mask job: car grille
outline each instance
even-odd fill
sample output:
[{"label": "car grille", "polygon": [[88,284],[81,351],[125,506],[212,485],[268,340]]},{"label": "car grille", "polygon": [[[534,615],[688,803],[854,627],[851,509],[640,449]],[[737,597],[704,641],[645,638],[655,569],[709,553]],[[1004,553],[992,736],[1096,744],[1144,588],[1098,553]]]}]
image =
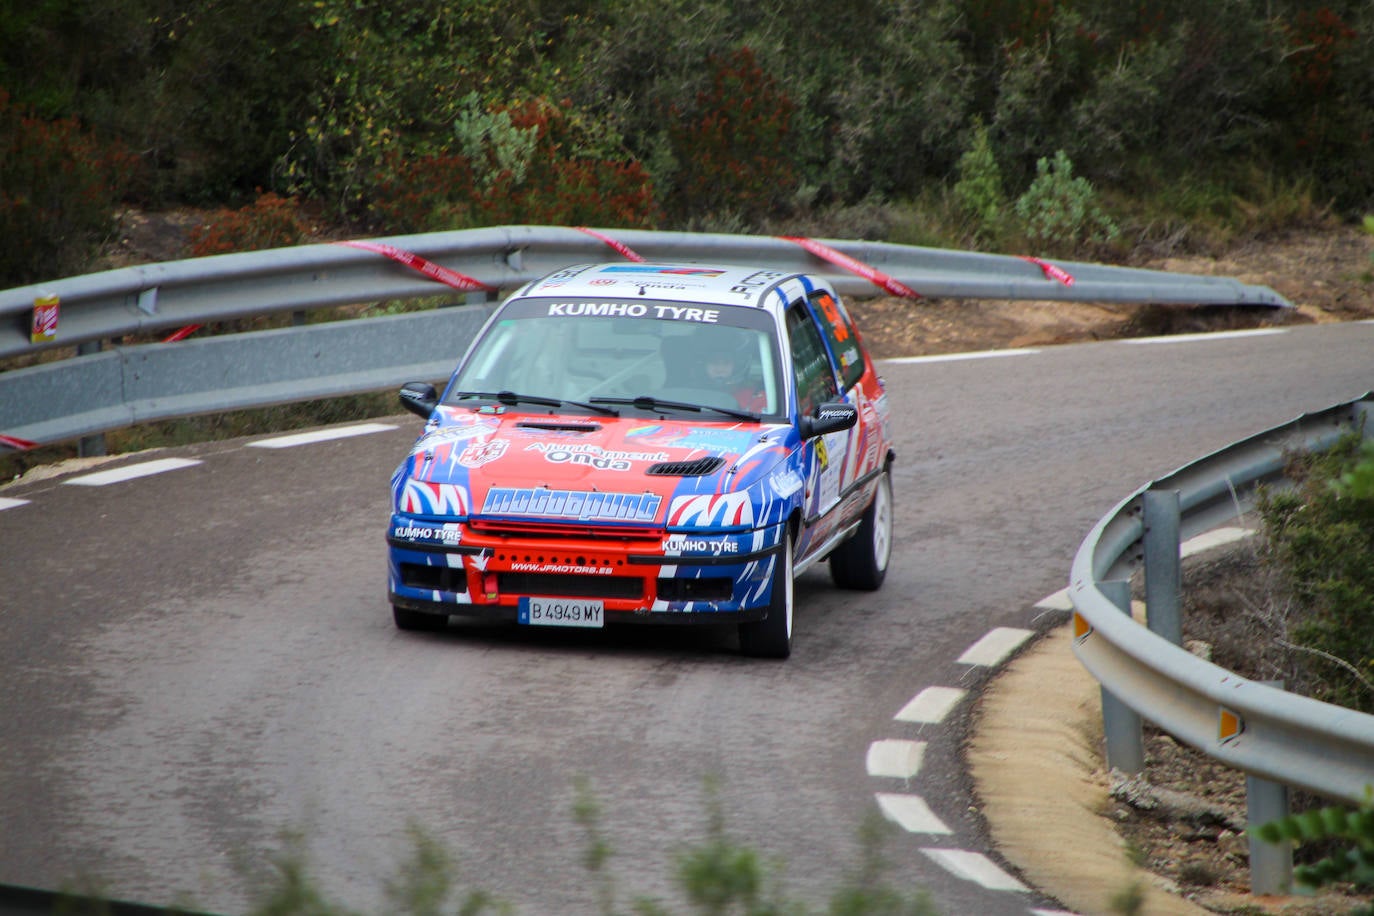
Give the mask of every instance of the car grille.
[{"label": "car grille", "polygon": [[668,462],[662,462],[654,464],[647,469],[646,474],[660,476],[679,476],[684,477],[705,476],[715,472],[725,463],[723,458],[717,456],[688,461]]},{"label": "car grille", "polygon": [[636,577],[541,573],[515,573],[505,572],[496,574],[498,590],[504,594],[570,597],[636,599],[643,597],[645,580]]},{"label": "car grille", "polygon": [[430,566],[407,563],[402,563],[399,570],[402,584],[409,588],[460,593],[465,593],[468,588],[464,569],[444,566]]}]

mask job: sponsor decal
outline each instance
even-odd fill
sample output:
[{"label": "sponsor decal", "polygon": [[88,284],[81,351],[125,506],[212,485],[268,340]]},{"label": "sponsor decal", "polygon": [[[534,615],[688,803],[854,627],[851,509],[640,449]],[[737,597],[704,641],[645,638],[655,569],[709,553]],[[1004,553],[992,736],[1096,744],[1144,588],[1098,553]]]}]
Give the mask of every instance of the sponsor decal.
[{"label": "sponsor decal", "polygon": [[674,499],[668,512],[668,525],[676,527],[715,527],[752,525],[755,521],[753,506],[746,492],[726,494],[681,496]]},{"label": "sponsor decal", "polygon": [[622,273],[640,275],[646,275],[650,274],[672,276],[717,277],[724,273],[724,270],[718,269],[683,267],[668,268],[650,265],[617,265],[604,268],[603,273]]},{"label": "sponsor decal", "polygon": [[607,450],[595,445],[581,444],[561,444],[537,442],[527,446],[525,450],[541,453],[550,463],[581,465],[603,470],[624,471],[630,470],[634,461],[654,462],[668,460],[667,452],[648,452]]},{"label": "sponsor decal", "polygon": [[652,522],[656,517],[663,497],[652,493],[633,494],[608,492],[556,490],[540,487],[492,487],[488,491],[481,510],[485,514],[574,519],[592,521],[637,522]]},{"label": "sponsor decal", "polygon": [[779,498],[787,499],[803,488],[804,482],[800,475],[794,470],[789,468],[783,471],[775,473],[769,477],[770,488]]},{"label": "sponsor decal", "polygon": [[651,425],[632,429],[627,434],[627,438],[643,438],[651,444],[685,449],[710,451],[725,454],[738,454],[748,448],[754,437],[754,432],[729,429],[696,428],[677,426]]},{"label": "sponsor decal", "polygon": [[458,458],[458,463],[469,468],[477,468],[499,459],[505,454],[508,446],[507,441],[498,439],[484,443],[469,444],[461,453]]},{"label": "sponsor decal", "polygon": [[449,483],[438,483],[407,478],[404,485],[398,507],[401,512],[420,515],[467,515],[469,502],[467,490],[461,486]]},{"label": "sponsor decal", "polygon": [[660,304],[650,305],[632,302],[601,302],[573,301],[550,303],[547,308],[547,315],[562,317],[631,317],[635,318],[652,317],[658,319],[689,321],[701,323],[718,323],[720,313],[718,309]]},{"label": "sponsor decal", "polygon": [[751,298],[784,274],[777,271],[762,270],[752,273],[730,288],[730,292],[742,294],[747,298]]},{"label": "sponsor decal", "polygon": [[553,564],[518,562],[510,565],[511,572],[549,573],[560,574],[595,575],[611,575],[614,570],[610,567],[590,566],[566,564]]},{"label": "sponsor decal", "polygon": [[392,532],[394,539],[414,541],[440,541],[446,544],[458,544],[461,540],[461,530],[459,525],[455,523],[449,523],[439,527],[419,524],[399,525],[395,526]]},{"label": "sponsor decal", "polygon": [[686,554],[708,554],[714,556],[734,554],[739,552],[739,546],[736,540],[728,538],[698,538],[680,535],[673,535],[666,539],[663,547],[665,554],[679,555]]}]

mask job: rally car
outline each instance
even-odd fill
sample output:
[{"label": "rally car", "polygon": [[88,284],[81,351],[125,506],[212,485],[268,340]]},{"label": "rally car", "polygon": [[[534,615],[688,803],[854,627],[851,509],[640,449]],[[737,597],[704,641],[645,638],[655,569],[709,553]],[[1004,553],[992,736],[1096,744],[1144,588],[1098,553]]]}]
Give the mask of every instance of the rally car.
[{"label": "rally car", "polygon": [[741,648],[748,655],[781,658],[792,652],[794,577],[825,559],[838,586],[876,590],[886,575],[892,539],[891,450],[885,387],[837,293],[819,277],[778,270],[628,263],[571,266],[523,287],[502,304],[475,337],[441,395],[429,383],[409,382],[399,392],[404,406],[426,420],[423,432],[391,478],[392,512],[389,527],[389,595],[396,627],[406,630],[442,628],[453,614],[538,626],[599,628],[617,622],[737,625]]}]

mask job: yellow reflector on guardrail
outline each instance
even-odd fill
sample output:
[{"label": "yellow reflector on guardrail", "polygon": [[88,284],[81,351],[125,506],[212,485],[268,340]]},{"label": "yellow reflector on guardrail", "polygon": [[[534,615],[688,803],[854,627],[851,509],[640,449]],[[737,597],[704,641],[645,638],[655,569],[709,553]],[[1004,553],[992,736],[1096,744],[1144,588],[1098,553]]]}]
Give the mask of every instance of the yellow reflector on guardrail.
[{"label": "yellow reflector on guardrail", "polygon": [[1239,736],[1244,730],[1244,721],[1241,716],[1225,707],[1220,707],[1220,713],[1218,739],[1222,744]]},{"label": "yellow reflector on guardrail", "polygon": [[1073,637],[1075,642],[1080,642],[1093,632],[1092,626],[1076,609],[1073,614]]}]

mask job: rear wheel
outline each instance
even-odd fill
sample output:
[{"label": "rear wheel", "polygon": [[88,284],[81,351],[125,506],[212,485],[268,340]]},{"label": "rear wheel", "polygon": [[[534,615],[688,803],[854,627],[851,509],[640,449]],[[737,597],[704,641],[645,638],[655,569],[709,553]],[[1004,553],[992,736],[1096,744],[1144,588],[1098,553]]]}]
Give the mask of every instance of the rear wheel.
[{"label": "rear wheel", "polygon": [[872,499],[854,536],[834,550],[830,557],[830,567],[833,581],[840,587],[862,590],[876,590],[883,584],[889,562],[892,542],[892,501],[890,472],[885,469],[880,478]]},{"label": "rear wheel", "polygon": [[792,645],[793,611],[794,599],[792,538],[785,533],[775,564],[771,585],[771,598],[766,619],[738,625],[742,653],[754,657],[786,659],[790,654]]},{"label": "rear wheel", "polygon": [[409,610],[393,604],[393,617],[395,625],[398,629],[409,631],[435,631],[445,629],[448,622],[448,616],[443,614],[433,614]]}]

